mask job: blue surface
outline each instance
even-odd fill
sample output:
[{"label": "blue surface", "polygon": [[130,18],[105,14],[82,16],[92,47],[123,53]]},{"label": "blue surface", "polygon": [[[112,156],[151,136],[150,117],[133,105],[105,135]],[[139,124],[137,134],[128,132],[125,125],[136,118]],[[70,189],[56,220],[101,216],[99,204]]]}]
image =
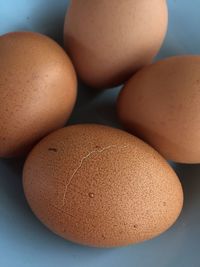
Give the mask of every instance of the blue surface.
[{"label": "blue surface", "polygon": [[[157,238],[139,245],[107,250],[90,248],[76,245],[66,241],[47,230],[32,214],[24,198],[21,180],[21,173],[23,160],[0,160],[0,267],[55,267],[59,266],[80,267],[157,267],[200,267],[200,261],[199,243],[200,235],[200,166],[174,165],[183,185],[185,193],[185,203],[183,211],[178,221],[169,231]],[[63,0],[0,0],[0,34],[17,30],[28,30],[41,32],[53,37],[58,41],[62,43],[62,30],[65,10],[69,1]],[[158,58],[179,54],[200,54],[200,36],[199,32],[200,18],[200,0],[169,0],[169,28],[167,36]],[[119,89],[102,93],[98,95],[80,86],[78,101],[70,123],[85,122],[96,122],[110,125],[118,126],[114,110],[114,102]]]}]

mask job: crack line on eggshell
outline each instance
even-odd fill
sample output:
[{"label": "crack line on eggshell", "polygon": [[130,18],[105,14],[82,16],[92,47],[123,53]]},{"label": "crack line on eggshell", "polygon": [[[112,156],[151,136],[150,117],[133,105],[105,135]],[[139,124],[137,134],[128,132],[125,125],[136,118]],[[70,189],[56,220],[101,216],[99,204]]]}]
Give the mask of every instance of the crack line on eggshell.
[{"label": "crack line on eggshell", "polygon": [[51,206],[60,212],[65,214],[66,215],[71,216],[69,217],[74,217],[71,213],[67,212],[62,209],[61,209],[58,207],[52,204],[49,205]]},{"label": "crack line on eggshell", "polygon": [[[86,159],[88,159],[92,154],[99,153],[103,153],[103,152],[112,148],[115,148],[119,146],[116,145],[111,145],[107,146],[101,149],[94,150],[90,152],[85,156],[82,158],[79,165],[74,171],[68,182],[69,183],[66,183],[64,192],[63,197],[63,203],[62,208],[65,204],[65,201],[68,188],[77,172],[81,169],[82,165]],[[119,148],[125,148],[128,146],[122,146]]]}]

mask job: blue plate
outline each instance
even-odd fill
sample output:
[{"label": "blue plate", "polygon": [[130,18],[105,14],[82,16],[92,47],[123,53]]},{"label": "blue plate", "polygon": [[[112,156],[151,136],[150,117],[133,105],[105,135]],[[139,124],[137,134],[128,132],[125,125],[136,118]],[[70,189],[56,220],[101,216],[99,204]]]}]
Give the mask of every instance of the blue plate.
[{"label": "blue plate", "polygon": [[[185,193],[185,203],[183,211],[177,223],[168,231],[156,239],[141,244],[115,249],[97,249],[80,246],[64,240],[52,233],[42,225],[32,213],[25,200],[22,188],[21,176],[23,160],[0,160],[0,267],[55,267],[59,266],[74,267],[171,267],[200,267],[200,253],[199,249],[200,239],[200,165],[174,165],[183,185]],[[59,42],[62,42],[63,21],[68,2],[67,0],[0,0],[0,35],[9,31],[24,30],[36,31],[47,34]],[[191,1],[185,0],[169,0],[169,30],[164,44],[158,56],[158,59],[173,55],[182,54],[200,54],[200,0]],[[119,89],[100,93],[98,96],[90,91],[80,86],[78,101],[70,123],[87,122],[95,122],[119,127],[114,110],[114,105]]]}]

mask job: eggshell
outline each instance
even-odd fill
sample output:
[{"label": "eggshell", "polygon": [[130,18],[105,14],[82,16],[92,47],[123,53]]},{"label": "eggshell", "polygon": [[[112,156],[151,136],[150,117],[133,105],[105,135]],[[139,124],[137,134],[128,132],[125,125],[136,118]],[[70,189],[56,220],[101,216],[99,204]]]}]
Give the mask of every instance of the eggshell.
[{"label": "eggshell", "polygon": [[66,49],[70,56],[81,79],[87,84],[95,88],[105,88],[120,84],[127,80],[135,71],[150,63],[159,50],[165,36],[167,28],[168,16],[167,4],[165,0],[153,0],[149,1],[145,0],[100,0],[88,0],[84,1],[80,0],[73,0],[68,8],[65,23],[64,37]]},{"label": "eggshell", "polygon": [[158,62],[142,70],[132,77],[123,89],[118,99],[118,111],[119,117],[126,127],[133,133],[145,140],[160,152],[165,158],[175,161],[185,163],[200,163],[200,56],[179,56],[169,58]]},{"label": "eggshell", "polygon": [[143,241],[154,237],[168,229],[175,221],[179,215],[183,204],[183,194],[181,185],[175,173],[164,159],[152,148],[139,139],[123,131],[104,126],[87,124],[72,126],[56,131],[45,138],[37,145],[30,154],[25,164],[23,175],[23,182],[25,194],[31,208],[36,215],[46,226],[59,235],[69,240],[90,246],[103,247],[109,247],[126,245]]},{"label": "eggshell", "polygon": [[20,155],[29,149],[34,143],[47,134],[56,129],[63,127],[71,112],[75,102],[77,82],[74,69],[70,60],[62,48],[56,42],[45,36],[37,33],[25,32],[16,32],[4,35],[0,37],[0,127],[0,157],[8,157]]}]

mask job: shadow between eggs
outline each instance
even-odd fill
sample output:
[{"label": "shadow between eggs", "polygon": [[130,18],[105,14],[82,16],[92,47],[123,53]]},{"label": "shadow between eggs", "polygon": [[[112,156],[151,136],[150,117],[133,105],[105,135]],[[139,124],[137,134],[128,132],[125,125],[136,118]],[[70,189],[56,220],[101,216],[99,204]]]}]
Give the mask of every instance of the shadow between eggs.
[{"label": "shadow between eggs", "polygon": [[200,210],[200,164],[184,164],[172,163],[173,167],[179,178],[182,184],[185,198],[183,212],[183,216],[187,214],[192,207],[197,206]]}]

